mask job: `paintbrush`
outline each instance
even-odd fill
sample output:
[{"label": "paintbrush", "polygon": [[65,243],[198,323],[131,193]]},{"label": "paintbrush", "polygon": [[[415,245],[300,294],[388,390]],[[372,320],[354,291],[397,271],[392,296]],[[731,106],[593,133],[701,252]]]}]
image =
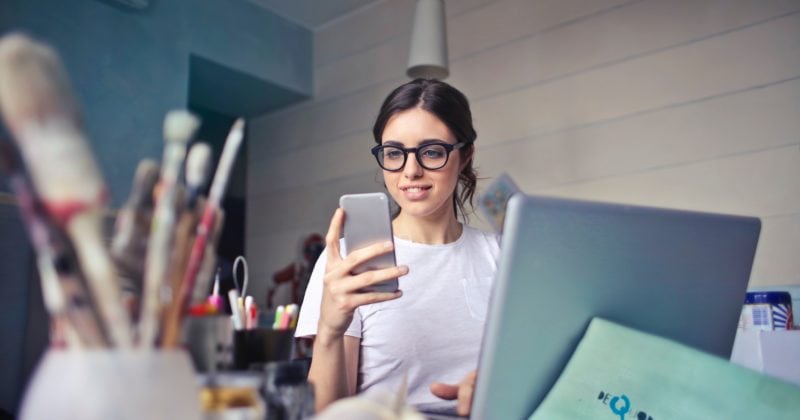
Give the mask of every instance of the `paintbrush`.
[{"label": "paintbrush", "polygon": [[154,206],[153,192],[159,177],[159,168],[155,161],[148,159],[143,159],[138,165],[127,202],[118,213],[115,223],[115,231],[111,243],[110,253],[116,265],[118,273],[122,282],[123,290],[127,290],[138,297],[141,293],[147,245]]},{"label": "paintbrush", "polygon": [[233,165],[244,136],[245,121],[239,117],[234,123],[228,135],[210,188],[209,195],[204,207],[202,216],[197,228],[196,237],[191,251],[186,273],[181,285],[187,289],[181,291],[186,293],[181,296],[183,306],[187,305],[193,294],[198,274],[202,267],[203,257],[206,252],[206,246],[209,240],[212,239],[218,228],[218,217],[221,212],[221,205]]},{"label": "paintbrush", "polygon": [[0,39],[0,108],[3,118],[21,153],[34,185],[51,220],[66,233],[73,246],[80,265],[113,343],[121,347],[130,347],[132,343],[131,326],[127,315],[120,302],[120,291],[114,268],[103,241],[103,217],[107,192],[83,132],[78,109],[72,96],[67,77],[55,52],[48,47],[19,34],[11,34]]},{"label": "paintbrush", "polygon": [[203,201],[201,195],[202,189],[208,178],[211,160],[211,148],[207,144],[198,143],[191,148],[187,157],[186,166],[186,186],[188,195],[186,208],[181,213],[176,230],[175,239],[171,261],[170,276],[173,293],[173,302],[177,300],[180,284],[184,274],[188,257],[194,237],[194,232],[200,217],[197,204]]},{"label": "paintbrush", "polygon": [[37,201],[36,195],[18,163],[16,157],[7,143],[0,141],[0,166],[7,175],[9,184],[17,199],[18,208],[36,254],[36,264],[40,275],[44,304],[54,323],[69,331],[64,334],[67,344],[70,348],[97,347],[107,346],[108,342],[101,328],[101,320],[88,295],[80,274],[75,271],[77,265],[71,252],[67,249],[61,233],[56,231],[47,219]]},{"label": "paintbrush", "polygon": [[177,300],[180,316],[182,317],[190,303],[198,276],[202,268],[209,240],[213,238],[218,231],[217,220],[221,210],[220,206],[237,153],[243,139],[245,122],[240,117],[234,123],[227,137],[211,186],[208,199],[204,206],[202,216],[197,226],[195,238],[183,278],[181,282],[179,295]]},{"label": "paintbrush", "polygon": [[202,189],[207,180],[210,166],[211,154],[210,146],[204,143],[197,143],[190,149],[186,161],[186,185],[188,194],[186,207],[179,218],[175,232],[175,239],[170,264],[169,276],[172,293],[172,301],[165,311],[161,341],[163,346],[172,347],[176,345],[178,340],[181,314],[178,300],[180,284],[184,274],[189,254],[194,237],[194,232],[200,216],[197,210],[198,201],[203,201],[200,197]]},{"label": "paintbrush", "polygon": [[198,142],[191,147],[187,158],[186,169],[186,183],[188,195],[188,207],[193,211],[196,207],[198,198],[202,195],[202,191],[206,184],[210,173],[212,149],[207,143]]},{"label": "paintbrush", "polygon": [[205,302],[207,298],[217,267],[217,247],[224,223],[225,214],[223,209],[217,209],[217,214],[215,217],[215,223],[214,232],[211,234],[206,242],[206,250],[199,270],[196,276],[195,285],[189,301],[189,306]]},{"label": "paintbrush", "polygon": [[164,126],[164,137],[166,142],[160,175],[161,193],[155,207],[145,263],[144,286],[139,327],[139,346],[146,348],[154,347],[159,329],[159,323],[165,295],[164,288],[169,286],[166,281],[176,215],[175,209],[179,175],[186,153],[186,145],[200,125],[200,120],[187,111],[171,111],[166,116]]},{"label": "paintbrush", "polygon": [[178,290],[184,274],[191,247],[194,240],[195,230],[202,214],[200,210],[205,202],[203,190],[209,178],[212,155],[211,147],[204,143],[198,143],[192,147],[188,156],[186,168],[187,206],[181,216],[181,229],[182,245],[175,256],[176,274],[174,280],[176,300],[177,298]]}]

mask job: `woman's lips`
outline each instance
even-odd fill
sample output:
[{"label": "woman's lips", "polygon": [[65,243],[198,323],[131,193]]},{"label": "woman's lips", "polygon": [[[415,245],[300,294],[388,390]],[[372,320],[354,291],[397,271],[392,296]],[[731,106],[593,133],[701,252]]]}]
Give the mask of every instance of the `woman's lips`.
[{"label": "woman's lips", "polygon": [[431,187],[427,186],[415,186],[411,187],[404,187],[400,188],[404,195],[408,200],[413,201],[422,200],[428,197]]}]

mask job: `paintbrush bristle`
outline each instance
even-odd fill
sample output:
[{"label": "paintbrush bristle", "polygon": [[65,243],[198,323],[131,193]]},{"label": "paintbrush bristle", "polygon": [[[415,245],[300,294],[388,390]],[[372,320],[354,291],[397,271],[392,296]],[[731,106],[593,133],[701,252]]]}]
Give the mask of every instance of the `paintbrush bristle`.
[{"label": "paintbrush bristle", "polygon": [[13,33],[0,38],[0,109],[10,130],[17,131],[30,120],[41,120],[56,116],[77,122],[79,113],[71,91],[66,73],[62,67],[57,55],[50,47],[37,42],[22,34]]},{"label": "paintbrush bristle", "polygon": [[48,202],[74,201],[102,205],[106,188],[87,143],[79,117],[79,109],[72,94],[67,74],[54,50],[21,34],[13,34],[0,38],[0,111],[26,164],[39,194]]},{"label": "paintbrush bristle", "polygon": [[201,121],[196,116],[189,112],[184,110],[174,110],[167,113],[164,124],[164,137],[167,142],[178,142],[185,143],[189,141],[199,127]]},{"label": "paintbrush bristle", "polygon": [[190,150],[188,154],[186,166],[186,182],[189,188],[199,188],[205,181],[209,173],[211,157],[211,149],[209,145],[204,143],[196,143]]}]

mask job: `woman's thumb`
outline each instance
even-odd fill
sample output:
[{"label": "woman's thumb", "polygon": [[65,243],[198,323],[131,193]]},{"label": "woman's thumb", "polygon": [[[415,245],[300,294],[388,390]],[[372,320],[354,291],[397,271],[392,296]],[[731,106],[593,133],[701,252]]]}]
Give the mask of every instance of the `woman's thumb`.
[{"label": "woman's thumb", "polygon": [[435,382],[430,385],[430,389],[433,394],[438,397],[447,400],[454,400],[458,398],[458,392],[459,388],[457,385],[447,384],[439,382]]}]

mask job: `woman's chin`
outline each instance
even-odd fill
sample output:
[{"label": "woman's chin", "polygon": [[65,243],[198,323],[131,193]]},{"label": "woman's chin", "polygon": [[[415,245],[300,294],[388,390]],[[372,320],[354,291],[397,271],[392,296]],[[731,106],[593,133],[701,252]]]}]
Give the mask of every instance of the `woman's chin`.
[{"label": "woman's chin", "polygon": [[401,213],[405,216],[409,216],[417,218],[429,218],[443,212],[442,205],[437,206],[433,203],[429,201],[405,201],[399,204],[402,210]]}]

